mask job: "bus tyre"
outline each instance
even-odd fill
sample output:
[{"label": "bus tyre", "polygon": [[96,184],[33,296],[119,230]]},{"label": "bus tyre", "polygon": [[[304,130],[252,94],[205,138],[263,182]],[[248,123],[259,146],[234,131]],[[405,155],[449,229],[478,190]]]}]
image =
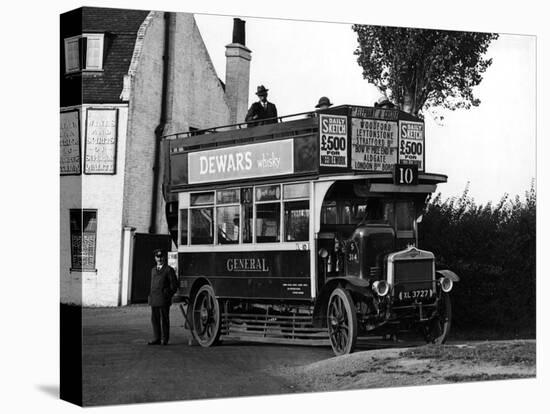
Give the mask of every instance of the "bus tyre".
[{"label": "bus tyre", "polygon": [[452,313],[450,295],[442,292],[442,295],[438,305],[438,315],[433,320],[429,322],[425,329],[425,338],[428,343],[439,344],[437,345],[444,344],[448,337],[451,327],[451,319]]},{"label": "bus tyre", "polygon": [[337,355],[342,355],[352,353],[355,347],[357,338],[357,319],[355,307],[351,297],[348,291],[342,288],[336,288],[332,293],[329,299],[327,310],[327,321],[329,338],[333,351]]},{"label": "bus tyre", "polygon": [[192,332],[195,339],[202,347],[209,347],[217,343],[219,340],[221,329],[221,319],[219,303],[215,296],[213,288],[209,285],[203,285],[196,294],[193,302],[192,313]]}]

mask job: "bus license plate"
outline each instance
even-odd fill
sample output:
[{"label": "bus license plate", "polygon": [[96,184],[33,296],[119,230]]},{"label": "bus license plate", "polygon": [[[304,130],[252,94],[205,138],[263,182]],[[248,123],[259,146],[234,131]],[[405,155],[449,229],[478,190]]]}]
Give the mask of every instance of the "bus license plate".
[{"label": "bus license plate", "polygon": [[430,289],[418,289],[420,290],[403,291],[399,292],[398,296],[399,300],[420,299],[430,298],[432,295],[432,290]]}]

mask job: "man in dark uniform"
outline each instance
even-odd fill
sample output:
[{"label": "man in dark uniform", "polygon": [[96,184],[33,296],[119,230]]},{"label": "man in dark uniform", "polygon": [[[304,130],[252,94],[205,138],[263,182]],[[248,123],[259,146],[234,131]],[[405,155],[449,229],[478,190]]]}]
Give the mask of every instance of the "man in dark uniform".
[{"label": "man in dark uniform", "polygon": [[259,98],[259,101],[252,104],[244,120],[248,122],[248,126],[265,125],[263,124],[277,123],[277,109],[275,104],[267,101],[268,89],[266,89],[264,85],[259,85],[256,94]]},{"label": "man in dark uniform", "polygon": [[[166,252],[161,249],[154,250],[156,266],[152,268],[151,275],[151,286],[148,301],[152,311],[151,320],[153,327],[154,339],[147,344],[152,345],[167,345],[169,340],[169,334],[170,326],[169,315],[172,298],[177,289],[177,280],[174,269],[166,264]],[[162,343],[161,340],[161,331],[162,333]]]}]

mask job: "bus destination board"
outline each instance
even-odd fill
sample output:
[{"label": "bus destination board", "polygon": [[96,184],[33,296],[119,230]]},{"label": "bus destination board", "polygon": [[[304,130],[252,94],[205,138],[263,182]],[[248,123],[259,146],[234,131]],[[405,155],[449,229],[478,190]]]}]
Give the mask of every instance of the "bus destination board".
[{"label": "bus destination board", "polygon": [[394,166],[397,162],[398,146],[397,131],[397,122],[380,120],[357,118],[352,118],[351,123],[351,167],[355,170],[385,172],[389,172],[393,171]]}]

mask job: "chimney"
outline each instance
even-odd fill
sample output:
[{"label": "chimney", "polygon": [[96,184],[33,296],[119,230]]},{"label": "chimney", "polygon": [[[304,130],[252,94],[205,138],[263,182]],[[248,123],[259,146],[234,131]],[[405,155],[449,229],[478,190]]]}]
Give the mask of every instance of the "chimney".
[{"label": "chimney", "polygon": [[234,18],[232,43],[226,46],[226,73],[225,92],[230,111],[229,124],[244,122],[248,107],[251,51],[245,45],[245,21],[238,18]]}]

